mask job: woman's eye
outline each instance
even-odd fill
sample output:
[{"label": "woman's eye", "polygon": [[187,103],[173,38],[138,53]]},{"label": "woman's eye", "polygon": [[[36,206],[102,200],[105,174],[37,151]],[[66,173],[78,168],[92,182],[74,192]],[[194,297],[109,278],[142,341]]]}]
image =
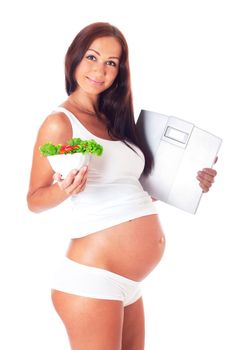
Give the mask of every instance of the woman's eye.
[{"label": "woman's eye", "polygon": [[109,65],[115,67],[116,67],[116,63],[113,61],[107,61],[107,65]]},{"label": "woman's eye", "polygon": [[89,55],[86,57],[88,60],[92,60],[92,61],[96,60],[96,59],[94,55]]}]

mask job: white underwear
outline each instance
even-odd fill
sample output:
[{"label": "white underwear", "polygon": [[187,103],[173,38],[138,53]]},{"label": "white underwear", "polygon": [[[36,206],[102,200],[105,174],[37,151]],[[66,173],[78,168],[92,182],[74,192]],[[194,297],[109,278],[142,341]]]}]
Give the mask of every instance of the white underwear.
[{"label": "white underwear", "polygon": [[53,289],[76,295],[100,299],[117,300],[122,301],[124,306],[127,306],[137,301],[141,296],[140,282],[132,280],[120,275],[104,269],[95,267],[92,267],[78,263],[66,257],[64,257],[54,274],[51,286]]}]

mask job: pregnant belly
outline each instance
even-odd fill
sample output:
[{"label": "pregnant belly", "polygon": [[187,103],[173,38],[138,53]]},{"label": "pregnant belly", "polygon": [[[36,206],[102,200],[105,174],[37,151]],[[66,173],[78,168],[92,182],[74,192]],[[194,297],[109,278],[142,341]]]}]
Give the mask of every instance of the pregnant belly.
[{"label": "pregnant belly", "polygon": [[154,214],[140,217],[83,237],[72,240],[67,252],[67,256],[71,259],[85,265],[103,268],[134,280],[139,281],[146,277],[159,262],[163,254],[165,245],[165,238],[159,220],[158,215]]}]

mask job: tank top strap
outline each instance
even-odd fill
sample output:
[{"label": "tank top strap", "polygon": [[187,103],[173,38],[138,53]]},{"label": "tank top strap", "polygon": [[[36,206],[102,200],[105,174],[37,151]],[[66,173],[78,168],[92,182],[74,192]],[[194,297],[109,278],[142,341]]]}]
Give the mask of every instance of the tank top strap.
[{"label": "tank top strap", "polygon": [[75,115],[68,110],[64,107],[58,106],[52,111],[55,112],[61,112],[65,114],[68,118],[71,124],[73,132],[73,137],[90,138],[89,132],[87,130],[84,126],[75,116]]},{"label": "tank top strap", "polygon": [[77,118],[68,110],[66,108],[58,106],[59,107],[57,107],[52,111],[57,112],[61,112],[65,114],[68,118],[70,121],[72,125],[72,127],[78,122]]}]

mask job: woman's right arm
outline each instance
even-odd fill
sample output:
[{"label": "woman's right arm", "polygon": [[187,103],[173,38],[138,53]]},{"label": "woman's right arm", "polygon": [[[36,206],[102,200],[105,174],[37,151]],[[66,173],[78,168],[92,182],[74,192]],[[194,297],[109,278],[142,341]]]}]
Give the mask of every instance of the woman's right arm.
[{"label": "woman's right arm", "polygon": [[87,176],[87,171],[83,168],[79,171],[73,169],[64,180],[60,180],[54,184],[54,172],[49,163],[48,159],[40,154],[39,147],[46,142],[51,142],[55,144],[66,143],[72,136],[72,128],[68,118],[61,113],[56,113],[47,117],[41,126],[38,133],[34,148],[29,187],[27,198],[28,208],[34,212],[39,212],[57,206],[71,195],[81,192],[85,187]]}]

